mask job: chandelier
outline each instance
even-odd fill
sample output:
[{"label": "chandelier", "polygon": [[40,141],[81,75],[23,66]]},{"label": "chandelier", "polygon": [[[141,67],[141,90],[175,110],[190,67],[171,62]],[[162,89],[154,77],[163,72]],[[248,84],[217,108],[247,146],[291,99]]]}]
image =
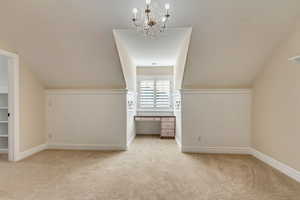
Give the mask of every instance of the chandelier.
[{"label": "chandelier", "polygon": [[133,15],[132,22],[135,27],[139,32],[143,32],[145,36],[154,37],[158,34],[163,32],[166,30],[168,21],[169,21],[170,16],[169,12],[170,6],[170,4],[165,4],[165,8],[163,9],[156,3],[151,3],[151,0],[146,0],[146,5],[144,10],[143,8],[143,12],[138,12],[140,11],[136,8],[133,9]]}]

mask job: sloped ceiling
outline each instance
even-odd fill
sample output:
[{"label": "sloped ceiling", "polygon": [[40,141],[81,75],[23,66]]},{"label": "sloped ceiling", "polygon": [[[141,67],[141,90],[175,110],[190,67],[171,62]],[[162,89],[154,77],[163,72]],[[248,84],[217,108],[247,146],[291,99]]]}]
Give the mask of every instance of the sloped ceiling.
[{"label": "sloped ceiling", "polygon": [[[24,1],[16,0],[1,0],[0,13],[0,47],[15,51],[21,56],[21,62],[30,67],[45,84],[49,88],[84,87],[105,87],[122,88],[126,87],[113,37],[112,30],[130,28],[131,8],[144,6],[144,0],[90,0],[86,1],[80,0],[28,0]],[[200,87],[204,88],[217,87],[246,87],[250,86],[255,76],[271,52],[287,34],[291,31],[300,11],[300,0],[253,0],[249,1],[233,0],[168,0],[172,7],[173,17],[171,23],[171,27],[182,27],[193,26],[193,30],[183,87]],[[166,0],[160,0],[161,4],[167,2]]]},{"label": "sloped ceiling", "polygon": [[147,38],[142,34],[131,29],[121,30],[115,30],[126,46],[127,50],[133,59],[136,65],[140,67],[159,66],[174,66],[176,63],[180,48],[185,35],[188,29],[184,28],[171,28],[166,32],[161,34],[157,37],[153,38]]},{"label": "sloped ceiling", "polygon": [[173,67],[175,86],[181,86],[188,48],[188,42],[189,44],[192,28],[169,28],[168,31],[162,34],[155,38],[147,38],[142,35],[134,30],[128,29],[124,29],[114,30],[114,34],[122,66],[123,72],[126,82],[127,89],[131,90],[135,90],[136,78],[137,72],[136,74],[137,68],[148,68],[152,66]]}]

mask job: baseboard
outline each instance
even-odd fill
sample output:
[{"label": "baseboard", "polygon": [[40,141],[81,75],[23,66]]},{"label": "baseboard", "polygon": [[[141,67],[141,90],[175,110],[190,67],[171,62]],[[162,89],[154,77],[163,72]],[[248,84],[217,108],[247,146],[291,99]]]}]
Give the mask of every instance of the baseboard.
[{"label": "baseboard", "polygon": [[135,135],[134,135],[128,140],[126,149],[128,149],[131,144],[135,138],[137,136]]},{"label": "baseboard", "polygon": [[251,154],[258,159],[264,162],[274,168],[278,170],[284,174],[297,181],[300,182],[300,171],[296,170],[297,169],[292,168],[285,164],[265,154],[254,149],[251,149]]},{"label": "baseboard", "polygon": [[101,145],[79,144],[48,144],[48,149],[59,150],[93,150],[110,151],[119,151],[126,150],[127,148],[126,146],[118,145]]},{"label": "baseboard", "polygon": [[183,146],[182,148],[182,152],[189,153],[200,153],[221,154],[248,154],[253,156],[265,163],[278,170],[284,174],[297,181],[300,182],[300,171],[297,170],[273,158],[267,155],[252,148],[244,147],[201,147]]},{"label": "baseboard", "polygon": [[37,146],[30,149],[26,151],[22,152],[21,152],[16,156],[16,160],[14,161],[19,161],[24,159],[37,153],[47,149],[47,144],[44,144]]},{"label": "baseboard", "polygon": [[[189,153],[200,153],[223,154],[250,154],[265,163],[278,170],[284,174],[299,182],[300,182],[300,171],[290,167],[287,165],[267,155],[252,148],[244,147],[200,147],[182,146],[177,137],[176,141],[182,152]],[[47,149],[75,150],[98,150],[107,151],[118,150],[118,151],[122,150],[126,150],[128,148],[121,145],[93,145],[71,144],[44,144],[37,146],[23,152],[21,152],[17,155],[17,159],[14,161],[19,161],[24,159],[37,153]],[[133,141],[134,137],[133,136],[127,146]]]},{"label": "baseboard", "polygon": [[182,145],[178,138],[176,137],[175,136],[175,140],[177,144],[181,151],[182,151]]},{"label": "baseboard", "polygon": [[63,150],[92,150],[111,151],[122,151],[127,149],[126,147],[119,145],[91,145],[71,144],[43,144],[36,147],[35,147],[23,152],[20,152],[17,156],[16,160],[14,161],[19,161],[24,159],[35,154],[44,150],[50,149]]},{"label": "baseboard", "polygon": [[249,154],[251,153],[249,148],[247,147],[206,147],[186,146],[182,146],[182,152],[187,153],[202,153],[219,154]]}]

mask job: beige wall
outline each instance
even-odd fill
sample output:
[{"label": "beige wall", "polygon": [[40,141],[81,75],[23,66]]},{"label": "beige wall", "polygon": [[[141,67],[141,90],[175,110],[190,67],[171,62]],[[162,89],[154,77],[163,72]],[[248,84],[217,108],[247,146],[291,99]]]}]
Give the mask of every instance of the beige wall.
[{"label": "beige wall", "polygon": [[229,149],[235,152],[241,153],[243,151],[247,150],[250,145],[250,128],[251,124],[250,120],[251,116],[251,91],[246,89],[244,90],[233,90],[182,90],[182,145],[183,151],[200,152],[203,150],[212,149]]},{"label": "beige wall", "polygon": [[78,148],[93,149],[125,149],[127,141],[126,136],[126,90],[114,91],[98,91],[74,90],[76,91],[62,90],[47,90],[47,117],[46,121],[47,125],[47,131],[49,135],[49,148],[65,148],[74,149]]},{"label": "beige wall", "polygon": [[276,159],[300,171],[300,155],[299,157],[300,147],[299,143],[300,139],[300,68],[300,64],[296,64],[288,60],[288,58],[300,54],[300,29],[299,29],[293,33],[288,40],[283,42],[281,46],[276,50],[263,70],[259,75],[254,83],[253,98],[253,126],[252,145],[255,149]]},{"label": "beige wall", "polygon": [[176,64],[174,67],[174,88],[177,90],[181,89],[184,77],[188,54],[190,43],[192,31],[192,28],[189,28],[186,33],[182,42],[177,58]]},{"label": "beige wall", "polygon": [[136,65],[133,60],[131,56],[130,57],[129,52],[126,48],[123,41],[121,40],[117,31],[115,29],[113,32],[119,56],[123,74],[126,84],[126,89],[128,89],[130,91],[135,91],[136,89]]},{"label": "beige wall", "polygon": [[43,85],[41,83],[30,70],[21,63],[20,68],[20,150],[21,152],[25,151],[42,144],[46,143],[45,118],[45,97]]}]

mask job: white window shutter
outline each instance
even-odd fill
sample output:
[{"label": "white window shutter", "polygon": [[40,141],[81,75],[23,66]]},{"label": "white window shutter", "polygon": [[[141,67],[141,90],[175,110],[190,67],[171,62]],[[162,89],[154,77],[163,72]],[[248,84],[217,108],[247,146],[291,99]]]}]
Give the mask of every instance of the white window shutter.
[{"label": "white window shutter", "polygon": [[169,80],[143,80],[139,82],[139,96],[138,94],[139,107],[140,109],[153,110],[166,110],[171,109],[172,104],[171,101],[171,81]]},{"label": "white window shutter", "polygon": [[154,109],[155,105],[155,85],[154,80],[143,80],[145,81],[140,81],[139,88],[139,105],[141,109]]},{"label": "white window shutter", "polygon": [[161,109],[167,109],[171,108],[170,87],[170,81],[168,80],[159,80],[157,81],[156,82],[156,108]]}]

